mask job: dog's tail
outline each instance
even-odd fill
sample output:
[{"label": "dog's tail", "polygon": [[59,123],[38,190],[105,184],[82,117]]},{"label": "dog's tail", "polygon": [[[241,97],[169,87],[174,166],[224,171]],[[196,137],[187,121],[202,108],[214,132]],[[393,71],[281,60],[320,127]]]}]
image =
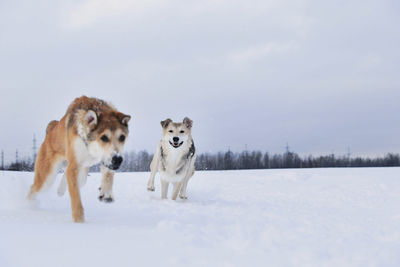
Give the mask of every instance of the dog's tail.
[{"label": "dog's tail", "polygon": [[46,134],[54,128],[59,122],[60,121],[54,120],[52,121],[48,124],[48,125],[46,129]]}]

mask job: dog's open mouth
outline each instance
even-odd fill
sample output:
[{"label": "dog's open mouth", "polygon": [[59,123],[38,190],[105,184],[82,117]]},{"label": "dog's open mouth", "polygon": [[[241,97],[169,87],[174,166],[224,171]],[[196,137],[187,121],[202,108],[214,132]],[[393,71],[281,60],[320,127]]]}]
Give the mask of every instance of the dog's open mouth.
[{"label": "dog's open mouth", "polygon": [[183,141],[179,143],[174,143],[176,142],[172,143],[170,140],[169,143],[175,148],[176,148],[180,147],[183,143]]}]

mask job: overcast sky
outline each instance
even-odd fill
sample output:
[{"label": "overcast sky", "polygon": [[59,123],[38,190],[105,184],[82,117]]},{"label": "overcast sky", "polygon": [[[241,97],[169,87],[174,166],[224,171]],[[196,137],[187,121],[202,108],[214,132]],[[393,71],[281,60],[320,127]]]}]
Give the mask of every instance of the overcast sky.
[{"label": "overcast sky", "polygon": [[45,129],[50,120],[62,118],[71,100],[82,95],[94,96],[110,101],[121,111],[133,116],[130,126],[131,133],[127,147],[128,151],[146,149],[152,152],[161,135],[160,121],[168,117],[178,121],[188,116],[194,120],[193,133],[199,152],[228,150],[240,151],[245,148],[282,153],[287,142],[293,150],[303,155],[328,153],[345,154],[349,146],[354,155],[382,155],[386,152],[400,152],[400,1],[358,0],[354,1],[282,0],[237,1],[233,0],[139,0],[39,1],[0,0],[0,147],[13,159],[16,148],[24,155],[31,155],[32,137],[35,133],[39,143],[43,142]]}]

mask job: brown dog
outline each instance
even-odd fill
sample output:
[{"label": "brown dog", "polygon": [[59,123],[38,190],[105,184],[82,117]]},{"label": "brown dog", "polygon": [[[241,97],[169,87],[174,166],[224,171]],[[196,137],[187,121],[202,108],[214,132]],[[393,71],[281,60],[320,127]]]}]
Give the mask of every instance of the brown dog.
[{"label": "brown dog", "polygon": [[121,165],[123,158],[121,156],[128,132],[128,123],[131,117],[119,112],[110,104],[102,100],[83,96],[74,100],[61,120],[50,122],[47,127],[45,140],[40,149],[35,164],[35,178],[27,199],[33,199],[37,193],[49,187],[53,182],[59,170],[66,167],[65,176],[67,181],[71,200],[72,215],[74,222],[84,222],[84,213],[81,200],[79,187],[83,186],[86,181],[89,167],[95,164],[101,163],[103,178],[99,200],[103,200],[112,201],[112,188],[114,173]]}]

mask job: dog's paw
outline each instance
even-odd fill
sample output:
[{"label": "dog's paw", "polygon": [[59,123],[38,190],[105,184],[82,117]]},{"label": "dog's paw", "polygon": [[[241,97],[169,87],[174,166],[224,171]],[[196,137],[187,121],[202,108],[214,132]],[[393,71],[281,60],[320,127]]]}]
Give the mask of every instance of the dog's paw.
[{"label": "dog's paw", "polygon": [[107,203],[111,203],[114,202],[114,199],[112,195],[106,194],[100,194],[99,197],[98,196],[99,201]]},{"label": "dog's paw", "polygon": [[179,197],[184,200],[187,200],[188,199],[186,195],[181,195],[180,193]]},{"label": "dog's paw", "polygon": [[76,223],[85,223],[85,221],[84,216],[80,216],[82,217],[73,217],[73,221]]},{"label": "dog's paw", "polygon": [[146,190],[151,191],[155,191],[155,187],[154,186],[150,186],[146,188],[148,189]]},{"label": "dog's paw", "polygon": [[99,201],[107,203],[111,203],[115,201],[114,200],[113,197],[110,196],[106,197],[103,195],[101,195],[98,197]]}]

